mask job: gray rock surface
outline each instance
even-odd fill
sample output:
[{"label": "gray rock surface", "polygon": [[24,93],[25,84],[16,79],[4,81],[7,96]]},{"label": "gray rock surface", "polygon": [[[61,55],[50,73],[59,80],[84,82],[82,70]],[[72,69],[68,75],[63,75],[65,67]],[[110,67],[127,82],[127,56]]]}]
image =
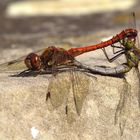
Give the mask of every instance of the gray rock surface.
[{"label": "gray rock surface", "polygon": [[[63,79],[68,78],[67,74],[59,75],[60,77],[58,81],[58,94],[54,94],[50,93],[51,98],[46,101],[46,96],[48,92],[54,90],[51,85],[57,79],[49,75],[39,75],[35,77],[32,76],[28,77],[18,77],[12,76],[16,72],[6,72],[6,70],[0,73],[0,140],[30,140],[34,139],[41,140],[107,140],[140,140],[140,113],[138,105],[139,89],[138,75],[136,73],[135,69],[133,69],[125,75],[125,79],[123,78],[94,75],[90,75],[78,76],[82,74],[77,73],[78,80],[78,83],[85,83],[85,85],[77,84],[81,87],[77,89],[85,89],[82,95],[77,93],[82,93],[82,90],[74,94],[72,87],[72,83]],[[1,29],[0,31],[1,35],[0,42],[0,63],[4,62],[26,55],[32,51],[41,49],[53,45],[66,48],[82,46],[99,43],[102,38],[115,35],[123,29],[122,24],[126,27],[126,18],[128,18],[128,10],[125,15],[121,14],[122,15],[112,13],[72,17],[44,17],[28,18],[24,17],[12,19],[6,18],[2,14],[0,25]],[[79,61],[92,67],[94,65],[104,65],[113,67],[124,62],[124,58],[117,59],[114,63],[108,63],[101,50],[97,50],[77,57]],[[111,55],[111,50],[106,51]],[[76,104],[74,101],[74,97],[76,97]],[[121,26],[121,29],[116,27]]]},{"label": "gray rock surface", "polygon": [[[140,128],[139,124],[140,118],[140,114],[138,104],[138,88],[139,90],[138,79],[134,68],[127,74],[126,79],[120,78],[96,75],[91,76],[87,75],[85,76],[89,78],[90,84],[86,86],[88,86],[88,94],[85,94],[81,106],[82,108],[79,116],[76,111],[76,106],[74,102],[74,97],[72,89],[66,89],[65,93],[61,90],[66,83],[61,82],[64,80],[59,79],[57,85],[58,91],[58,95],[53,95],[51,99],[46,100],[46,95],[48,92],[48,87],[50,83],[55,79],[50,75],[39,75],[36,77],[12,77],[13,73],[1,73],[0,76],[0,130],[1,128],[0,137],[1,139],[28,140],[32,139],[45,140],[47,139],[52,140],[69,140],[73,139],[80,140],[91,140],[95,139],[100,140],[116,140],[120,139],[127,140],[139,140],[140,134]],[[67,75],[63,74],[58,77],[64,79],[68,77]],[[88,55],[90,59],[93,55],[93,52],[85,55]],[[69,88],[71,88],[71,82],[67,82]],[[82,57],[87,58],[83,55],[80,59],[82,60]],[[103,63],[104,61],[100,61]]]}]

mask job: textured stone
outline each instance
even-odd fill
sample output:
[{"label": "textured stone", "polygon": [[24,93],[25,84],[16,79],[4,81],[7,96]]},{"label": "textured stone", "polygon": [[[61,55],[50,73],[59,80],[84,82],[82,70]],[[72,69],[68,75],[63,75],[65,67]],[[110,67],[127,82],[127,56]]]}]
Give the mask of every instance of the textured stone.
[{"label": "textured stone", "polygon": [[[74,101],[74,96],[72,90],[70,92],[63,94],[63,89],[58,93],[61,95],[53,95],[53,103],[49,98],[46,102],[46,95],[48,92],[48,85],[51,84],[52,76],[50,75],[39,75],[36,77],[15,77],[9,76],[14,73],[1,73],[0,76],[0,126],[1,132],[0,136],[4,139],[12,139],[16,140],[23,139],[33,139],[33,132],[31,131],[34,127],[38,133],[36,136],[36,139],[41,140],[49,139],[50,140],[72,140],[70,139],[83,140],[81,139],[90,140],[94,139],[101,140],[107,139],[114,140],[118,140],[120,137],[124,140],[132,139],[134,140],[138,140],[140,136],[140,129],[139,125],[140,117],[138,103],[138,96],[137,96],[139,87],[136,73],[134,68],[126,75],[126,80],[122,78],[118,78],[105,76],[96,75],[90,76],[88,75],[90,83],[88,86],[89,93],[83,96],[85,100],[82,100],[82,107],[79,115],[78,115]],[[63,85],[61,80],[59,78],[58,83],[58,88],[61,89],[65,83]],[[69,76],[64,74],[59,77],[65,78]],[[57,97],[64,98],[64,100],[56,100],[59,98]],[[93,53],[88,53],[90,59],[92,54]],[[71,84],[69,81],[67,84]],[[102,59],[102,63],[104,62]]]},{"label": "textured stone", "polygon": [[[88,93],[84,93],[84,96],[77,96],[78,98],[77,106],[74,101],[74,97],[70,81],[65,83],[69,90],[63,91],[55,95],[50,93],[52,98],[46,101],[46,96],[51,87],[50,85],[53,81],[51,75],[39,75],[36,77],[31,76],[29,77],[13,77],[14,72],[5,72],[0,73],[0,139],[9,140],[29,140],[35,138],[39,140],[72,140],[70,139],[79,140],[116,140],[120,139],[127,140],[139,140],[140,136],[140,114],[138,104],[138,97],[139,89],[138,76],[134,68],[124,77],[127,79],[96,75],[86,75],[86,81],[89,81],[88,87],[88,91],[85,89]],[[100,18],[101,20],[96,23],[97,19],[91,20],[93,21],[87,19],[93,19],[93,16],[90,16],[86,19],[82,17],[78,19],[83,19],[78,22],[75,29],[67,26],[73,24],[73,19],[71,22],[67,19],[60,20],[59,19],[53,20],[46,17],[46,20],[26,19],[22,20],[14,19],[11,23],[11,19],[7,20],[2,19],[1,22],[4,28],[2,28],[3,34],[0,41],[1,49],[0,61],[3,62],[20,57],[27,54],[33,50],[41,49],[53,44],[57,46],[66,48],[82,46],[93,44],[100,42],[102,38],[119,33],[122,29],[115,30],[113,25],[113,30],[107,30],[110,26],[101,19],[105,19],[105,15],[103,14],[104,18]],[[115,62],[110,64],[106,59],[101,50],[97,50],[77,57],[79,61],[92,67],[94,65],[104,65],[113,67],[124,62],[122,58],[117,59]],[[62,33],[65,33],[66,26],[67,28],[67,37],[71,31],[72,37],[65,38],[57,37],[59,38],[51,37],[49,39],[50,34],[58,36]],[[58,83],[58,88],[62,85],[61,89],[63,90],[63,84]],[[111,55],[112,51],[107,49],[107,52]],[[102,30],[101,27],[103,28],[108,27],[106,30]],[[66,77],[67,79],[67,75],[63,75],[62,79]],[[80,110],[78,115],[76,107]],[[77,35],[78,30],[83,32],[78,34]],[[122,21],[123,16],[118,21]],[[114,21],[109,19],[106,21]],[[56,26],[58,22],[60,26]],[[85,22],[87,27],[85,29]],[[11,34],[8,33],[10,29]],[[30,20],[32,22],[26,22]],[[45,20],[47,24],[44,24]],[[57,21],[55,25],[53,23]],[[75,24],[71,25],[75,27]],[[42,32],[42,30],[48,34]],[[17,28],[17,23],[19,24]]]}]

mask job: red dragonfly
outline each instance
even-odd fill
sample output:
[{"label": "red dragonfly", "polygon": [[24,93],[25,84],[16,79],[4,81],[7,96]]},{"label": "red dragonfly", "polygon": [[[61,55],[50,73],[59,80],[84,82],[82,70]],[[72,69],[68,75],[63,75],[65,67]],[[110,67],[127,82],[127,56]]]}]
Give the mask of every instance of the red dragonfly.
[{"label": "red dragonfly", "polygon": [[[62,65],[67,65],[66,68],[69,64],[72,65],[73,65],[75,61],[75,57],[82,54],[87,52],[92,51],[106,47],[110,45],[114,46],[113,45],[113,44],[119,42],[124,46],[126,45],[124,44],[126,39],[131,37],[134,41],[137,35],[137,30],[135,29],[129,28],[131,29],[126,29],[121,32],[113,37],[109,40],[105,41],[95,45],[93,45],[77,48],[72,48],[68,50],[66,50],[62,48],[53,47],[49,47],[42,51],[40,51],[37,53],[33,53],[29,54],[25,59],[25,56],[20,58],[16,60],[11,61],[0,65],[0,70],[1,72],[12,71],[13,73],[14,69],[16,71],[20,71],[23,69],[26,71],[37,71],[44,70],[44,72],[50,71],[50,68],[53,67],[57,67],[57,68]],[[125,52],[123,51],[124,52],[119,52],[114,58],[123,53]],[[87,70],[88,69],[84,67],[84,69],[85,69]],[[98,74],[98,70],[97,68],[97,72]],[[23,63],[24,61],[25,63],[25,64]],[[81,65],[80,65],[81,67],[83,66]],[[79,67],[79,64],[78,65]],[[25,70],[26,69],[28,70]]]},{"label": "red dragonfly", "polygon": [[[16,64],[16,65],[24,60],[25,64],[25,65],[28,69],[29,70],[34,71],[38,71],[42,69],[46,71],[48,68],[61,66],[62,65],[71,64],[75,61],[75,57],[84,53],[95,50],[104,48],[111,45],[111,46],[116,43],[119,42],[124,46],[125,40],[128,38],[135,39],[137,35],[137,30],[135,29],[130,28],[124,30],[118,34],[114,36],[109,40],[99,43],[99,44],[82,47],[76,48],[72,48],[68,50],[62,49],[64,48],[58,48],[53,46],[46,48],[39,56],[38,53],[30,53],[25,59],[25,57],[5,63],[0,65],[0,71],[2,71],[16,69],[14,64]],[[121,54],[120,53],[115,56],[116,57]],[[42,52],[41,50],[39,53]],[[26,67],[22,66],[23,67],[25,68]],[[20,69],[22,68],[18,68]]]},{"label": "red dragonfly", "polygon": [[[42,69],[47,70],[45,69],[49,68],[53,66],[56,66],[64,64],[73,63],[75,59],[75,57],[82,54],[87,52],[92,51],[106,47],[115,43],[119,42],[123,45],[124,42],[125,44],[125,39],[128,38],[133,38],[135,40],[136,35],[137,37],[137,30],[133,29],[125,29],[127,30],[123,30],[120,34],[118,34],[111,39],[107,41],[105,41],[95,45],[88,46],[77,48],[72,48],[68,50],[62,49],[64,48],[48,47],[40,56],[34,53],[29,54],[26,58],[25,61],[25,63],[28,69],[31,70],[38,70]],[[115,56],[116,57],[121,54],[120,53]]]},{"label": "red dragonfly", "polygon": [[[73,66],[84,70],[88,72],[92,71],[88,68],[84,66],[79,62],[75,60],[75,57],[82,54],[87,52],[92,51],[103,48],[118,42],[125,46],[123,43],[125,43],[126,38],[131,38],[135,39],[137,35],[137,30],[133,29],[125,29],[120,33],[110,39],[110,40],[99,43],[99,44],[88,46],[77,48],[72,48],[68,50],[66,50],[62,48],[58,48],[53,46],[46,48],[39,56],[37,53],[33,53],[29,54],[26,58],[22,57],[21,59],[16,60],[0,65],[0,71],[4,71],[12,69],[18,69],[16,65],[19,65],[20,69],[21,69],[20,63],[23,62],[23,58],[25,63],[24,68],[28,69],[24,71],[19,74],[21,76],[25,74],[26,73],[35,71],[39,72],[42,70],[45,72],[50,72],[52,73],[58,70],[62,70],[65,68],[67,69],[72,68],[73,70]],[[83,102],[85,97],[88,93],[88,88],[90,80],[87,76],[88,75],[83,75],[82,73],[78,73],[74,74],[71,70],[69,74],[68,72],[65,77],[64,77],[63,73],[57,74],[57,76],[53,77],[53,78],[50,83],[48,89],[47,100],[51,95],[51,101],[53,105],[53,106],[57,107],[61,105],[62,101],[64,100],[64,96],[68,96],[64,93],[68,93],[71,86],[72,86],[73,94],[77,113],[80,114],[82,107]],[[121,52],[115,56],[116,58]],[[66,111],[70,108],[66,107]],[[68,81],[71,80],[71,82]]]}]

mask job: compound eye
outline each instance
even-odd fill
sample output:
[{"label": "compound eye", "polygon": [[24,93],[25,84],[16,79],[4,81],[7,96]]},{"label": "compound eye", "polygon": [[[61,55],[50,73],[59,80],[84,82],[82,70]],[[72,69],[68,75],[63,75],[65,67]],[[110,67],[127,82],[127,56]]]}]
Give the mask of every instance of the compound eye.
[{"label": "compound eye", "polygon": [[132,33],[127,33],[127,37],[130,37],[135,38],[137,36],[137,32],[130,32]]},{"label": "compound eye", "polygon": [[27,66],[28,69],[33,70],[40,70],[41,68],[41,62],[40,58],[37,54],[33,53],[29,54],[26,58],[25,61],[24,61],[26,66]]},{"label": "compound eye", "polygon": [[133,37],[133,33],[127,33],[127,37]]}]

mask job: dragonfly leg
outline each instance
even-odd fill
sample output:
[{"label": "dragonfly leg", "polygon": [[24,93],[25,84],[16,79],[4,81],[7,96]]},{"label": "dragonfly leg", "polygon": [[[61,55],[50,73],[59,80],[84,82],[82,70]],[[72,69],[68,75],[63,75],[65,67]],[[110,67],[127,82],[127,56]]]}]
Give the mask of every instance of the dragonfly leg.
[{"label": "dragonfly leg", "polygon": [[26,70],[25,70],[19,73],[18,76],[22,76],[25,75],[25,74],[30,72],[30,70],[28,69]]},{"label": "dragonfly leg", "polygon": [[113,54],[117,54],[124,51],[125,50],[119,50],[115,52],[113,52]]},{"label": "dragonfly leg", "polygon": [[[113,49],[113,54],[116,54],[125,49],[121,46],[117,46],[113,44],[111,46]],[[121,49],[115,52],[115,48],[118,48]],[[121,44],[120,43],[120,45],[121,45]]]},{"label": "dragonfly leg", "polygon": [[110,63],[112,62],[123,54],[124,54],[125,51],[123,50],[118,51],[118,54],[111,58],[109,58],[105,49],[106,48],[102,48],[103,51],[107,59]]},{"label": "dragonfly leg", "polygon": [[33,71],[29,69],[28,69],[26,70],[25,70],[16,75],[18,77],[27,77],[31,76],[35,77],[39,75],[37,74],[41,74],[41,71]]}]

